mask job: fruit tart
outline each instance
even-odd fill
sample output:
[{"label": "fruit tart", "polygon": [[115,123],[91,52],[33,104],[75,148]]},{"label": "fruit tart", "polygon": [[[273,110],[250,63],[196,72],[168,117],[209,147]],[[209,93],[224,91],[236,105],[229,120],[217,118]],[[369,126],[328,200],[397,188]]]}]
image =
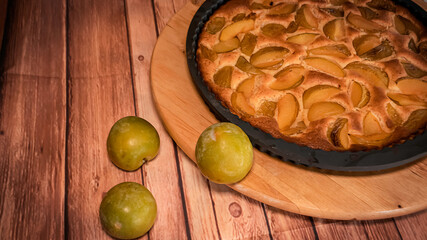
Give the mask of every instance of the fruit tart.
[{"label": "fruit tart", "polygon": [[352,151],[377,149],[403,142],[425,130],[427,123],[427,35],[425,27],[405,8],[387,0],[338,0],[272,1],[230,0],[212,14],[199,35],[197,54],[198,67],[205,82],[221,103],[243,120],[277,138],[315,149],[330,151]]}]

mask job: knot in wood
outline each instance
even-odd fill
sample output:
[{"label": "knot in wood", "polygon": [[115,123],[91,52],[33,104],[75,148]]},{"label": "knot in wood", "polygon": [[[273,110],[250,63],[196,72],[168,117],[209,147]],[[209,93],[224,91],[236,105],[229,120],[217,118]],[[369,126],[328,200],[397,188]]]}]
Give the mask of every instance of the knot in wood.
[{"label": "knot in wood", "polygon": [[242,212],[242,208],[241,207],[238,203],[234,202],[229,205],[229,211],[232,216],[236,218],[240,216],[241,216]]},{"label": "knot in wood", "polygon": [[139,61],[143,61],[144,60],[144,56],[143,55],[139,55],[138,58]]}]

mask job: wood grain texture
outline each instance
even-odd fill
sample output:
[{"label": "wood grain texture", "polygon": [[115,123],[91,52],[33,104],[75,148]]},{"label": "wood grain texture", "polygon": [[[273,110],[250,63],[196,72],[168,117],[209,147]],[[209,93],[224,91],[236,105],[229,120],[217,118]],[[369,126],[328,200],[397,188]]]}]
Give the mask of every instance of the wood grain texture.
[{"label": "wood grain texture", "polygon": [[291,213],[272,207],[266,205],[265,208],[273,239],[314,239],[316,238],[310,218],[305,216]]},{"label": "wood grain texture", "polygon": [[366,232],[368,239],[401,239],[400,233],[397,229],[396,225],[394,223],[393,219],[383,219],[385,220],[368,221],[364,221],[362,222]]},{"label": "wood grain texture", "polygon": [[368,239],[368,236],[365,230],[361,221],[339,221],[320,219],[315,218],[314,221],[319,239],[331,240],[335,239],[339,240],[340,239]]},{"label": "wood grain texture", "polygon": [[[179,148],[177,154],[178,162],[181,174],[181,179],[183,192],[183,196],[185,200],[185,205],[184,205],[187,215],[187,222],[191,239],[217,239],[219,238],[216,218],[213,207],[214,202],[212,200],[209,185],[206,179],[202,175],[197,167]],[[181,9],[189,1],[185,0],[171,0],[165,1],[155,1],[155,8],[158,31],[161,32],[170,18],[176,14],[177,10]]]},{"label": "wood grain texture", "polygon": [[270,239],[270,235],[262,207],[262,204],[259,202],[244,196],[234,191],[232,191],[225,185],[209,182],[211,188],[213,201],[217,219],[219,234],[222,239]]},{"label": "wood grain texture", "polygon": [[[393,219],[389,219],[372,221],[337,221],[321,219],[316,218],[314,221],[316,229],[318,233],[319,239],[401,239],[401,235],[399,229],[397,228]],[[418,231],[423,228],[417,228]]]},{"label": "wood grain texture", "polygon": [[68,0],[68,46],[69,50],[68,59],[68,65],[69,77],[68,81],[69,93],[68,103],[69,113],[69,124],[67,162],[68,182],[67,180],[68,234],[68,239],[109,239],[110,237],[102,230],[98,213],[103,194],[116,184],[126,181],[142,182],[141,171],[127,172],[117,169],[108,158],[106,144],[108,133],[114,122],[123,117],[130,115],[135,115],[134,100],[133,96],[125,13],[125,5],[123,1],[111,1],[107,4],[103,1]]},{"label": "wood grain texture", "polygon": [[10,3],[0,69],[0,180],[0,239],[64,239],[64,210],[65,154],[66,90],[65,79],[66,75],[65,62],[66,47],[65,34],[65,1],[29,1],[10,1]]},{"label": "wood grain texture", "polygon": [[178,9],[175,8],[173,0],[153,0],[155,16],[156,18],[157,28],[159,33],[162,32],[162,31],[171,17],[174,16]]},{"label": "wood grain texture", "polygon": [[316,218],[314,221],[316,227],[316,231],[318,232],[319,239],[401,239],[400,234],[393,220],[394,219],[390,219],[371,221],[337,221],[321,219]]},{"label": "wood grain texture", "polygon": [[[131,48],[131,56],[134,82],[135,96],[137,115],[149,121],[157,130],[160,136],[161,146],[157,157],[143,166],[144,183],[151,191],[156,199],[158,207],[156,223],[150,231],[150,236],[154,239],[184,239],[187,237],[186,226],[186,222],[180,188],[177,161],[175,161],[175,151],[173,143],[163,126],[154,106],[151,91],[151,86],[149,78],[150,61],[152,52],[157,38],[155,21],[151,1],[147,0],[141,1],[129,0],[126,1],[128,17],[129,41]],[[162,8],[157,11],[162,14]]]},{"label": "wood grain texture", "polygon": [[191,235],[191,239],[210,240],[219,239],[218,226],[214,208],[214,203],[211,196],[208,180],[202,175],[196,165],[179,149],[179,160],[182,179],[183,190],[186,204],[186,208],[188,216],[188,222]]},{"label": "wood grain texture", "polygon": [[[246,195],[275,207],[296,213],[324,218],[341,219],[374,219],[390,217],[412,213],[426,208],[427,188],[426,190],[427,179],[420,177],[426,174],[427,157],[413,164],[386,171],[366,173],[341,173],[311,169],[277,160],[255,150],[255,163],[249,175],[241,183],[229,186]],[[185,33],[191,19],[197,8],[191,4],[187,4],[185,8],[172,18],[158,40],[152,59],[151,76],[154,96],[157,107],[168,131],[172,137],[190,158],[194,160],[194,151],[197,138],[204,129],[217,121],[202,100],[193,85],[187,69],[185,57],[182,53],[185,45]],[[165,81],[165,79],[174,79],[174,81]]]},{"label": "wood grain texture", "polygon": [[[190,2],[190,1],[188,0],[172,0],[175,11],[175,13],[182,9],[186,4]],[[201,0],[199,1],[191,1],[191,3],[194,5],[200,6],[201,5],[203,1]],[[167,19],[170,20],[170,19],[171,18]]]},{"label": "wood grain texture", "polygon": [[403,239],[405,239],[422,240],[427,239],[427,210],[424,210],[424,211],[414,214],[406,216],[395,218],[395,222],[398,229]]}]

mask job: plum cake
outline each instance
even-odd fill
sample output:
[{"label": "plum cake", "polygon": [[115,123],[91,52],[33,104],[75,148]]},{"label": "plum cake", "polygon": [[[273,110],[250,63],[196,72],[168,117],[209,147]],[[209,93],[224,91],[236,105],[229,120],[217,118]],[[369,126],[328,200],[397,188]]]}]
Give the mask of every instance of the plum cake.
[{"label": "plum cake", "polygon": [[230,0],[212,14],[199,35],[197,54],[198,67],[206,84],[222,104],[243,120],[277,138],[315,149],[330,151],[352,151],[377,149],[403,142],[425,130],[427,121],[427,34],[423,25],[407,9],[388,0],[333,0],[273,1]]}]

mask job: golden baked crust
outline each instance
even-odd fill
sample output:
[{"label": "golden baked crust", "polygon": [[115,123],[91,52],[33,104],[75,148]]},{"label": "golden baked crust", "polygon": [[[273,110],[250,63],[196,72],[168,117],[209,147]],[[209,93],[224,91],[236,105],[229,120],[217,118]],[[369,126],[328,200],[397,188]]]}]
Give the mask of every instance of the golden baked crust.
[{"label": "golden baked crust", "polygon": [[408,10],[387,0],[353,0],[269,1],[231,0],[214,12],[200,34],[197,53],[197,60],[202,77],[210,89],[225,106],[245,121],[277,138],[318,149],[342,151],[347,150],[364,150],[384,147],[404,140],[427,127],[427,34],[423,25],[410,14]]}]

